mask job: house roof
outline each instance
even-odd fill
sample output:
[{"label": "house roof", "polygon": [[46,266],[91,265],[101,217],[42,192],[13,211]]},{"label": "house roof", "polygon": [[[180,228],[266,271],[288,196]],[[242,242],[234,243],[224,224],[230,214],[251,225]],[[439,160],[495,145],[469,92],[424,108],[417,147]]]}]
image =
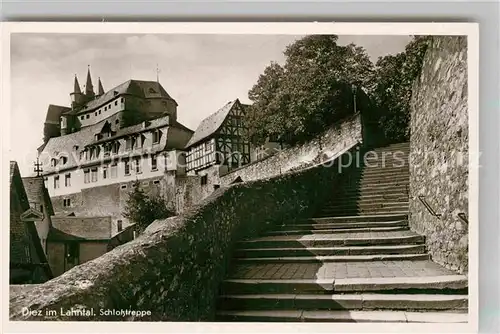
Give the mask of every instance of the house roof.
[{"label": "house roof", "polygon": [[50,104],[47,111],[45,123],[52,123],[59,124],[60,122],[60,116],[72,110],[71,109],[71,108],[63,106],[54,105]]},{"label": "house roof", "polygon": [[[36,227],[33,221],[24,221],[20,219],[31,212],[28,199],[21,177],[18,165],[15,161],[10,161],[10,171],[9,175],[10,187],[10,194],[11,200],[10,207],[11,211],[16,211],[20,215],[13,219],[11,215],[10,230],[10,234],[11,252],[13,248],[24,249],[26,234],[20,231],[27,231],[31,245],[37,256],[36,258],[31,257],[30,262],[33,263],[48,263],[40,241]],[[10,263],[21,263],[25,262],[24,260],[16,257],[16,253],[11,253]],[[48,277],[53,277],[49,267],[46,265],[45,270]],[[20,208],[16,208],[16,198],[19,202]],[[20,229],[18,224],[23,224],[27,227]],[[20,213],[18,209],[22,210]],[[39,212],[34,213],[39,214]]]},{"label": "house roof", "polygon": [[112,237],[112,225],[110,216],[104,217],[82,217],[60,216],[52,216],[52,226],[49,231],[48,240],[53,241],[78,240],[110,240]]},{"label": "house roof", "polygon": [[171,127],[177,128],[192,133],[192,131],[178,122],[174,122],[169,125],[168,122],[169,116],[154,119],[149,121],[149,124],[145,129],[142,123],[118,130],[116,135],[110,138],[95,140],[95,134],[98,134],[107,120],[103,120],[100,122],[86,127],[76,132],[62,136],[50,138],[43,148],[40,158],[43,165],[44,175],[54,173],[58,167],[54,167],[50,165],[50,159],[65,155],[68,159],[66,163],[60,170],[70,169],[80,165],[79,157],[81,152],[90,145],[97,144],[118,139],[124,136],[143,131],[149,131],[155,128],[167,127],[166,133],[160,138],[160,144],[155,146],[151,153],[159,152],[171,148],[170,141],[174,140],[167,130]]},{"label": "house roof", "polygon": [[109,102],[118,96],[126,94],[148,99],[153,98],[165,98],[173,101],[177,104],[175,100],[166,92],[159,82],[153,81],[129,80],[111,89],[105,93],[88,102],[83,108],[66,112],[66,114],[79,114],[89,112]]},{"label": "house roof", "polygon": [[195,132],[187,144],[186,149],[208,138],[216,132],[220,127],[235,104],[240,102],[236,99],[227,103],[221,108],[216,112],[212,114],[206,118],[200,123]]}]

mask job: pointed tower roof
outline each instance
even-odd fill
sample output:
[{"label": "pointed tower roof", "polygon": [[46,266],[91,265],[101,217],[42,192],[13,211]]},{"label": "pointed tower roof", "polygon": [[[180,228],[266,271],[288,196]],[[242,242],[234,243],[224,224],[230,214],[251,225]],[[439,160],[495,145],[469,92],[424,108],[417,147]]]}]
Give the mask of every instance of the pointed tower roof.
[{"label": "pointed tower roof", "polygon": [[77,77],[76,73],[75,75],[74,82],[74,86],[73,93],[81,94],[81,91],[79,83]]},{"label": "pointed tower roof", "polygon": [[86,82],[85,93],[88,96],[94,96],[93,86],[92,83],[90,71],[90,65],[88,65],[88,70]]},{"label": "pointed tower roof", "polygon": [[98,94],[99,96],[104,95],[104,91],[101,80],[100,81],[100,76],[98,79]]}]

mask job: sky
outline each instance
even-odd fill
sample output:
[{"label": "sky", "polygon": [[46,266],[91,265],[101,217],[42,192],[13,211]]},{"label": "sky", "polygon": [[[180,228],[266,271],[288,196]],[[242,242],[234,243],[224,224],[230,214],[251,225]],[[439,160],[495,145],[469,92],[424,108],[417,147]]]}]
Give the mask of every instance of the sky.
[{"label": "sky", "polygon": [[[75,73],[83,90],[89,64],[95,90],[99,76],[106,91],[130,79],[157,81],[157,67],[159,80],[166,90],[178,103],[177,115],[180,122],[194,131],[202,119],[215,112],[226,103],[237,98],[244,103],[249,103],[247,94],[267,65],[274,61],[284,63],[283,50],[301,36],[283,35],[185,35],[149,34],[145,35],[129,34],[31,34],[12,34],[11,41],[11,136],[10,160],[17,160],[23,177],[32,174],[33,162],[36,158],[36,148],[42,144],[44,119],[49,104],[69,106]],[[401,52],[410,39],[410,36],[339,36],[338,45],[353,43],[364,47],[374,63],[380,56]]]}]

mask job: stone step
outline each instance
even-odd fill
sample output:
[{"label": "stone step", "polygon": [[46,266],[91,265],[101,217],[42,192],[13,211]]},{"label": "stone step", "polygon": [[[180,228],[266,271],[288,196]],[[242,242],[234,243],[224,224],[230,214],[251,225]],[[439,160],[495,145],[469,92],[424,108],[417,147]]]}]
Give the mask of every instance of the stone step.
[{"label": "stone step", "polygon": [[403,193],[395,193],[391,194],[381,194],[373,195],[357,194],[353,194],[349,196],[342,196],[332,199],[324,204],[324,206],[332,206],[338,204],[345,204],[345,203],[358,205],[365,204],[369,204],[373,203],[382,204],[388,202],[409,202],[409,198],[407,194]]},{"label": "stone step", "polygon": [[357,235],[363,235],[363,233],[354,233],[358,236],[352,237],[349,233],[336,235],[334,234],[326,235],[319,237],[321,235],[275,236],[262,237],[238,242],[238,248],[274,248],[311,247],[327,247],[350,246],[400,245],[421,244],[425,242],[425,237],[409,231],[403,231],[401,232],[391,232],[376,236],[380,233],[370,233],[365,237]]},{"label": "stone step", "polygon": [[241,311],[218,311],[216,316],[219,321],[260,322],[337,322],[360,323],[459,323],[468,323],[468,314],[455,312],[416,312],[394,311],[351,311],[347,310],[329,311],[321,311],[285,310],[281,311],[275,310],[245,310]]},{"label": "stone step", "polygon": [[468,295],[453,295],[407,294],[244,294],[242,295],[222,295],[218,300],[218,308],[222,310],[318,310],[422,310],[428,311],[435,310],[453,310],[466,312],[468,307]]},{"label": "stone step", "polygon": [[374,215],[360,215],[346,216],[336,217],[310,218],[301,220],[301,222],[313,223],[314,224],[337,223],[362,222],[386,222],[393,221],[408,220],[408,213],[400,213],[398,214]]},{"label": "stone step", "polygon": [[401,173],[395,174],[393,173],[389,174],[377,173],[375,174],[351,175],[342,179],[341,184],[343,186],[349,185],[351,183],[359,183],[363,182],[367,183],[380,181],[395,180],[409,180],[409,173]]},{"label": "stone step", "polygon": [[356,183],[351,185],[341,185],[340,189],[341,189],[347,192],[354,190],[367,190],[371,188],[377,187],[379,189],[383,188],[390,189],[394,187],[404,187],[409,186],[409,179],[399,180],[386,179],[386,180],[367,182]]},{"label": "stone step", "polygon": [[408,209],[406,208],[405,210],[402,208],[398,210],[394,209],[384,209],[378,210],[374,209],[370,210],[349,210],[341,211],[343,210],[329,211],[325,211],[319,212],[318,214],[314,215],[319,218],[323,217],[338,216],[338,217],[345,216],[351,216],[357,214],[363,215],[366,214],[383,214],[404,213],[408,213]]},{"label": "stone step", "polygon": [[335,211],[335,209],[352,209],[365,210],[383,208],[399,208],[403,207],[408,208],[409,204],[408,200],[404,201],[395,202],[391,201],[379,201],[365,202],[361,204],[351,203],[343,202],[345,203],[340,203],[328,204],[323,207],[322,210],[331,210]]},{"label": "stone step", "polygon": [[332,194],[336,198],[341,196],[366,195],[383,195],[404,194],[408,196],[409,187],[409,183],[398,183],[396,184],[382,184],[367,186],[363,185],[359,187],[342,188]]},{"label": "stone step", "polygon": [[336,279],[334,285],[334,290],[337,292],[364,292],[404,290],[454,290],[452,291],[467,289],[468,285],[468,280],[466,275],[443,275],[441,276],[400,277],[385,277],[363,278],[352,278]]},{"label": "stone step", "polygon": [[363,166],[365,167],[360,167],[360,169],[352,172],[354,174],[358,174],[361,176],[366,176],[381,175],[386,176],[393,175],[395,176],[404,175],[408,177],[410,176],[409,168],[405,167],[399,167],[377,168],[371,168],[368,166]]},{"label": "stone step", "polygon": [[344,206],[344,207],[340,206],[332,208],[324,208],[317,212],[324,218],[326,213],[327,216],[340,216],[361,214],[374,214],[381,213],[404,212],[408,212],[409,209],[408,205],[402,205],[398,206],[394,205],[395,206],[380,208],[361,208],[361,209],[353,207]]},{"label": "stone step", "polygon": [[408,222],[405,218],[405,220],[378,221],[356,222],[342,222],[320,223],[313,223],[291,224],[276,225],[276,229],[302,230],[315,230],[336,229],[359,228],[387,227],[393,227],[408,226]]},{"label": "stone step", "polygon": [[294,256],[272,257],[235,258],[236,261],[248,263],[316,263],[339,262],[359,262],[382,261],[418,261],[429,260],[430,258],[429,254],[385,254],[363,255],[352,255],[338,256],[334,255],[324,256]]},{"label": "stone step", "polygon": [[275,294],[284,293],[320,293],[333,292],[334,279],[282,279],[278,280],[266,279],[227,279],[222,282],[221,291],[222,289],[222,294],[254,294],[271,293]]},{"label": "stone step", "polygon": [[350,247],[314,247],[302,248],[298,247],[284,248],[261,248],[239,249],[235,250],[235,257],[239,258],[248,257],[272,257],[295,256],[309,256],[314,255],[318,256],[341,255],[364,255],[387,254],[422,254],[426,252],[426,245],[396,245],[394,246],[372,246]]},{"label": "stone step", "polygon": [[276,236],[281,235],[296,235],[319,234],[335,234],[363,232],[384,232],[403,231],[408,230],[408,226],[396,226],[394,227],[364,227],[356,228],[334,229],[322,229],[318,230],[314,229],[308,230],[273,230],[262,233],[262,235]]}]

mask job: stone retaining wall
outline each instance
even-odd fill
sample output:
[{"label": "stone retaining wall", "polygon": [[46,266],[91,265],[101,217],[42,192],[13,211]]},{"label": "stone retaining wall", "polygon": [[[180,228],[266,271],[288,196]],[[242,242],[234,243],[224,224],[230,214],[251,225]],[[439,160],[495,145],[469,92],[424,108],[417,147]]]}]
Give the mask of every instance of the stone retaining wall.
[{"label": "stone retaining wall", "polygon": [[[462,273],[468,270],[468,224],[459,218],[458,213],[465,213],[468,217],[468,149],[467,52],[466,37],[448,37],[434,37],[425,57],[419,81],[415,83],[411,108],[410,171],[410,228],[426,236],[428,249],[434,261],[448,268]],[[422,196],[441,218],[433,217],[417,197]]]}]

